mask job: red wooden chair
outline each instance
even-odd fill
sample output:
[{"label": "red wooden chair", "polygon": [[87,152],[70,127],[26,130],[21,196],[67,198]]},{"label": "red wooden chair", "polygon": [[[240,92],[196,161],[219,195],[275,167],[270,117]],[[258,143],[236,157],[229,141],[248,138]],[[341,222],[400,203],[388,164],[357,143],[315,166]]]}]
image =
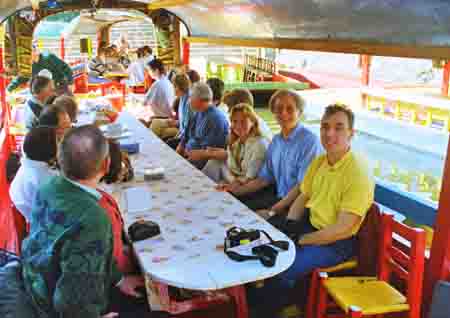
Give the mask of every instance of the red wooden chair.
[{"label": "red wooden chair", "polygon": [[370,275],[371,273],[375,274],[375,267],[371,261],[375,257],[377,257],[377,248],[370,247],[378,238],[378,232],[377,228],[380,220],[380,211],[377,204],[373,203],[369,209],[358,233],[359,250],[356,258],[351,259],[338,265],[326,268],[319,268],[313,271],[310,282],[306,307],[306,318],[314,318],[314,311],[317,305],[317,292],[320,280],[320,273],[323,272],[333,276],[342,276],[344,273],[348,275],[350,270],[353,272],[356,271],[360,274]]},{"label": "red wooden chair", "polygon": [[[420,318],[422,287],[424,271],[425,247],[425,234],[424,230],[409,227],[394,220],[392,216],[384,213],[381,217],[382,234],[379,240],[379,251],[377,276],[338,277],[328,278],[326,272],[321,274],[316,318],[330,317],[327,313],[327,296],[350,317],[360,317],[368,315],[382,315],[390,313],[407,312],[409,318]],[[394,233],[409,241],[410,245],[406,252],[393,245],[393,237]],[[392,273],[405,283],[406,292],[402,293],[390,284]]]}]

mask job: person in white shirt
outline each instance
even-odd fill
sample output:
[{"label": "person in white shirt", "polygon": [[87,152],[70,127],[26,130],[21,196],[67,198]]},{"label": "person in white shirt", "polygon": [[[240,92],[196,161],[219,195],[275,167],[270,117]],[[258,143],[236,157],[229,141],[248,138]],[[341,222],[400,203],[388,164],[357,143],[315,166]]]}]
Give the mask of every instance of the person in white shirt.
[{"label": "person in white shirt", "polygon": [[127,70],[128,75],[128,79],[126,82],[128,86],[134,86],[143,85],[145,80],[145,68],[148,63],[153,59],[151,47],[145,46],[138,49],[137,52],[137,60],[136,60],[130,64]]},{"label": "person in white shirt", "polygon": [[9,192],[12,201],[15,206],[28,222],[30,221],[32,205],[39,187],[44,184],[57,174],[57,170],[52,169],[52,164],[56,161],[57,149],[57,145],[56,132],[54,128],[42,127],[37,127],[31,129],[27,134],[24,141],[23,148],[24,155],[21,161],[21,165],[16,175],[11,184]]},{"label": "person in white shirt", "polygon": [[164,118],[173,118],[172,106],[175,96],[174,88],[172,84],[168,79],[166,75],[166,69],[164,65],[160,59],[154,59],[148,63],[148,69],[152,78],[156,80],[155,81],[150,88],[145,97],[144,102],[144,106],[150,107],[152,115],[151,114],[150,119],[155,117]]}]

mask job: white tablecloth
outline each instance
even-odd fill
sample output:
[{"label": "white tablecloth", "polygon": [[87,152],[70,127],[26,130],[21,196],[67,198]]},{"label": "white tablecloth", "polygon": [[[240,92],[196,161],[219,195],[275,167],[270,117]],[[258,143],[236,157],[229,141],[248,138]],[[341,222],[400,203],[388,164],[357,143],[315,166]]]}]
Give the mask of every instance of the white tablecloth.
[{"label": "white tablecloth", "polygon": [[[138,220],[151,220],[158,223],[162,233],[157,237],[134,243],[134,248],[143,269],[149,278],[177,287],[200,290],[214,290],[226,288],[271,277],[285,270],[292,264],[295,257],[295,247],[291,240],[289,251],[279,252],[275,267],[265,267],[257,260],[246,261],[241,263],[230,260],[223,252],[223,244],[226,230],[234,225],[248,229],[253,228],[266,230],[276,240],[290,240],[285,236],[229,194],[215,191],[215,183],[177,154],[128,113],[124,112],[119,118],[119,122],[123,123],[132,131],[134,139],[140,143],[140,154],[132,156],[132,163],[137,175],[134,181],[123,184],[115,185],[115,192],[119,193],[121,209],[126,227]],[[141,179],[143,169],[150,167],[164,167],[165,175],[164,180],[145,182]],[[139,198],[128,204],[135,206],[143,205],[141,211],[127,212],[127,189],[138,187],[144,194],[140,203],[136,204]]]}]

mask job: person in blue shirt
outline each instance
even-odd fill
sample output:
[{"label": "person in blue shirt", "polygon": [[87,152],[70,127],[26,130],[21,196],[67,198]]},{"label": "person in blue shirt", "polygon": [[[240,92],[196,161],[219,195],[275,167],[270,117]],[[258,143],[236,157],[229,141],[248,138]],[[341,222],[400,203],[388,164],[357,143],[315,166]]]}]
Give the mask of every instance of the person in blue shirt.
[{"label": "person in blue shirt", "polygon": [[299,122],[304,108],[304,101],[295,91],[289,90],[278,90],[271,98],[269,102],[269,107],[281,128],[281,132],[275,136],[268,148],[265,161],[256,179],[244,185],[238,185],[234,184],[222,189],[231,193],[253,210],[269,209],[288,194],[295,186],[302,182],[305,173],[312,160],[322,152],[322,148],[318,137],[311,131]]},{"label": "person in blue shirt", "polygon": [[199,169],[203,168],[207,161],[200,156],[198,150],[205,150],[209,147],[226,148],[226,142],[229,130],[229,124],[224,114],[212,104],[212,99],[213,95],[209,86],[204,83],[197,83],[192,88],[190,100],[192,109],[196,113],[189,119],[188,127],[184,134],[181,136],[180,143],[175,151],[185,157],[195,166]]}]

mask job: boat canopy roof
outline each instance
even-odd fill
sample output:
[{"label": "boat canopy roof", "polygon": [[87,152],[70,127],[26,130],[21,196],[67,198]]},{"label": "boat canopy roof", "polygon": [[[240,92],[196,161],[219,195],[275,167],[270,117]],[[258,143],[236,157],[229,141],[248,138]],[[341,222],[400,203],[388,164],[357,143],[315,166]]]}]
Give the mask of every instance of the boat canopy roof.
[{"label": "boat canopy roof", "polygon": [[[192,42],[197,41],[239,45],[332,51],[365,54],[438,58],[450,58],[450,2],[446,0],[281,0],[150,0],[136,1],[124,0],[102,1],[61,1],[57,3],[73,8],[78,4],[81,8],[89,8],[92,2],[102,3],[106,3],[115,8],[128,8],[140,4],[149,10],[164,8],[179,17],[186,25]],[[0,17],[1,21],[16,11],[30,6],[30,0],[0,0]],[[42,1],[41,6],[46,6],[48,1]]]}]

